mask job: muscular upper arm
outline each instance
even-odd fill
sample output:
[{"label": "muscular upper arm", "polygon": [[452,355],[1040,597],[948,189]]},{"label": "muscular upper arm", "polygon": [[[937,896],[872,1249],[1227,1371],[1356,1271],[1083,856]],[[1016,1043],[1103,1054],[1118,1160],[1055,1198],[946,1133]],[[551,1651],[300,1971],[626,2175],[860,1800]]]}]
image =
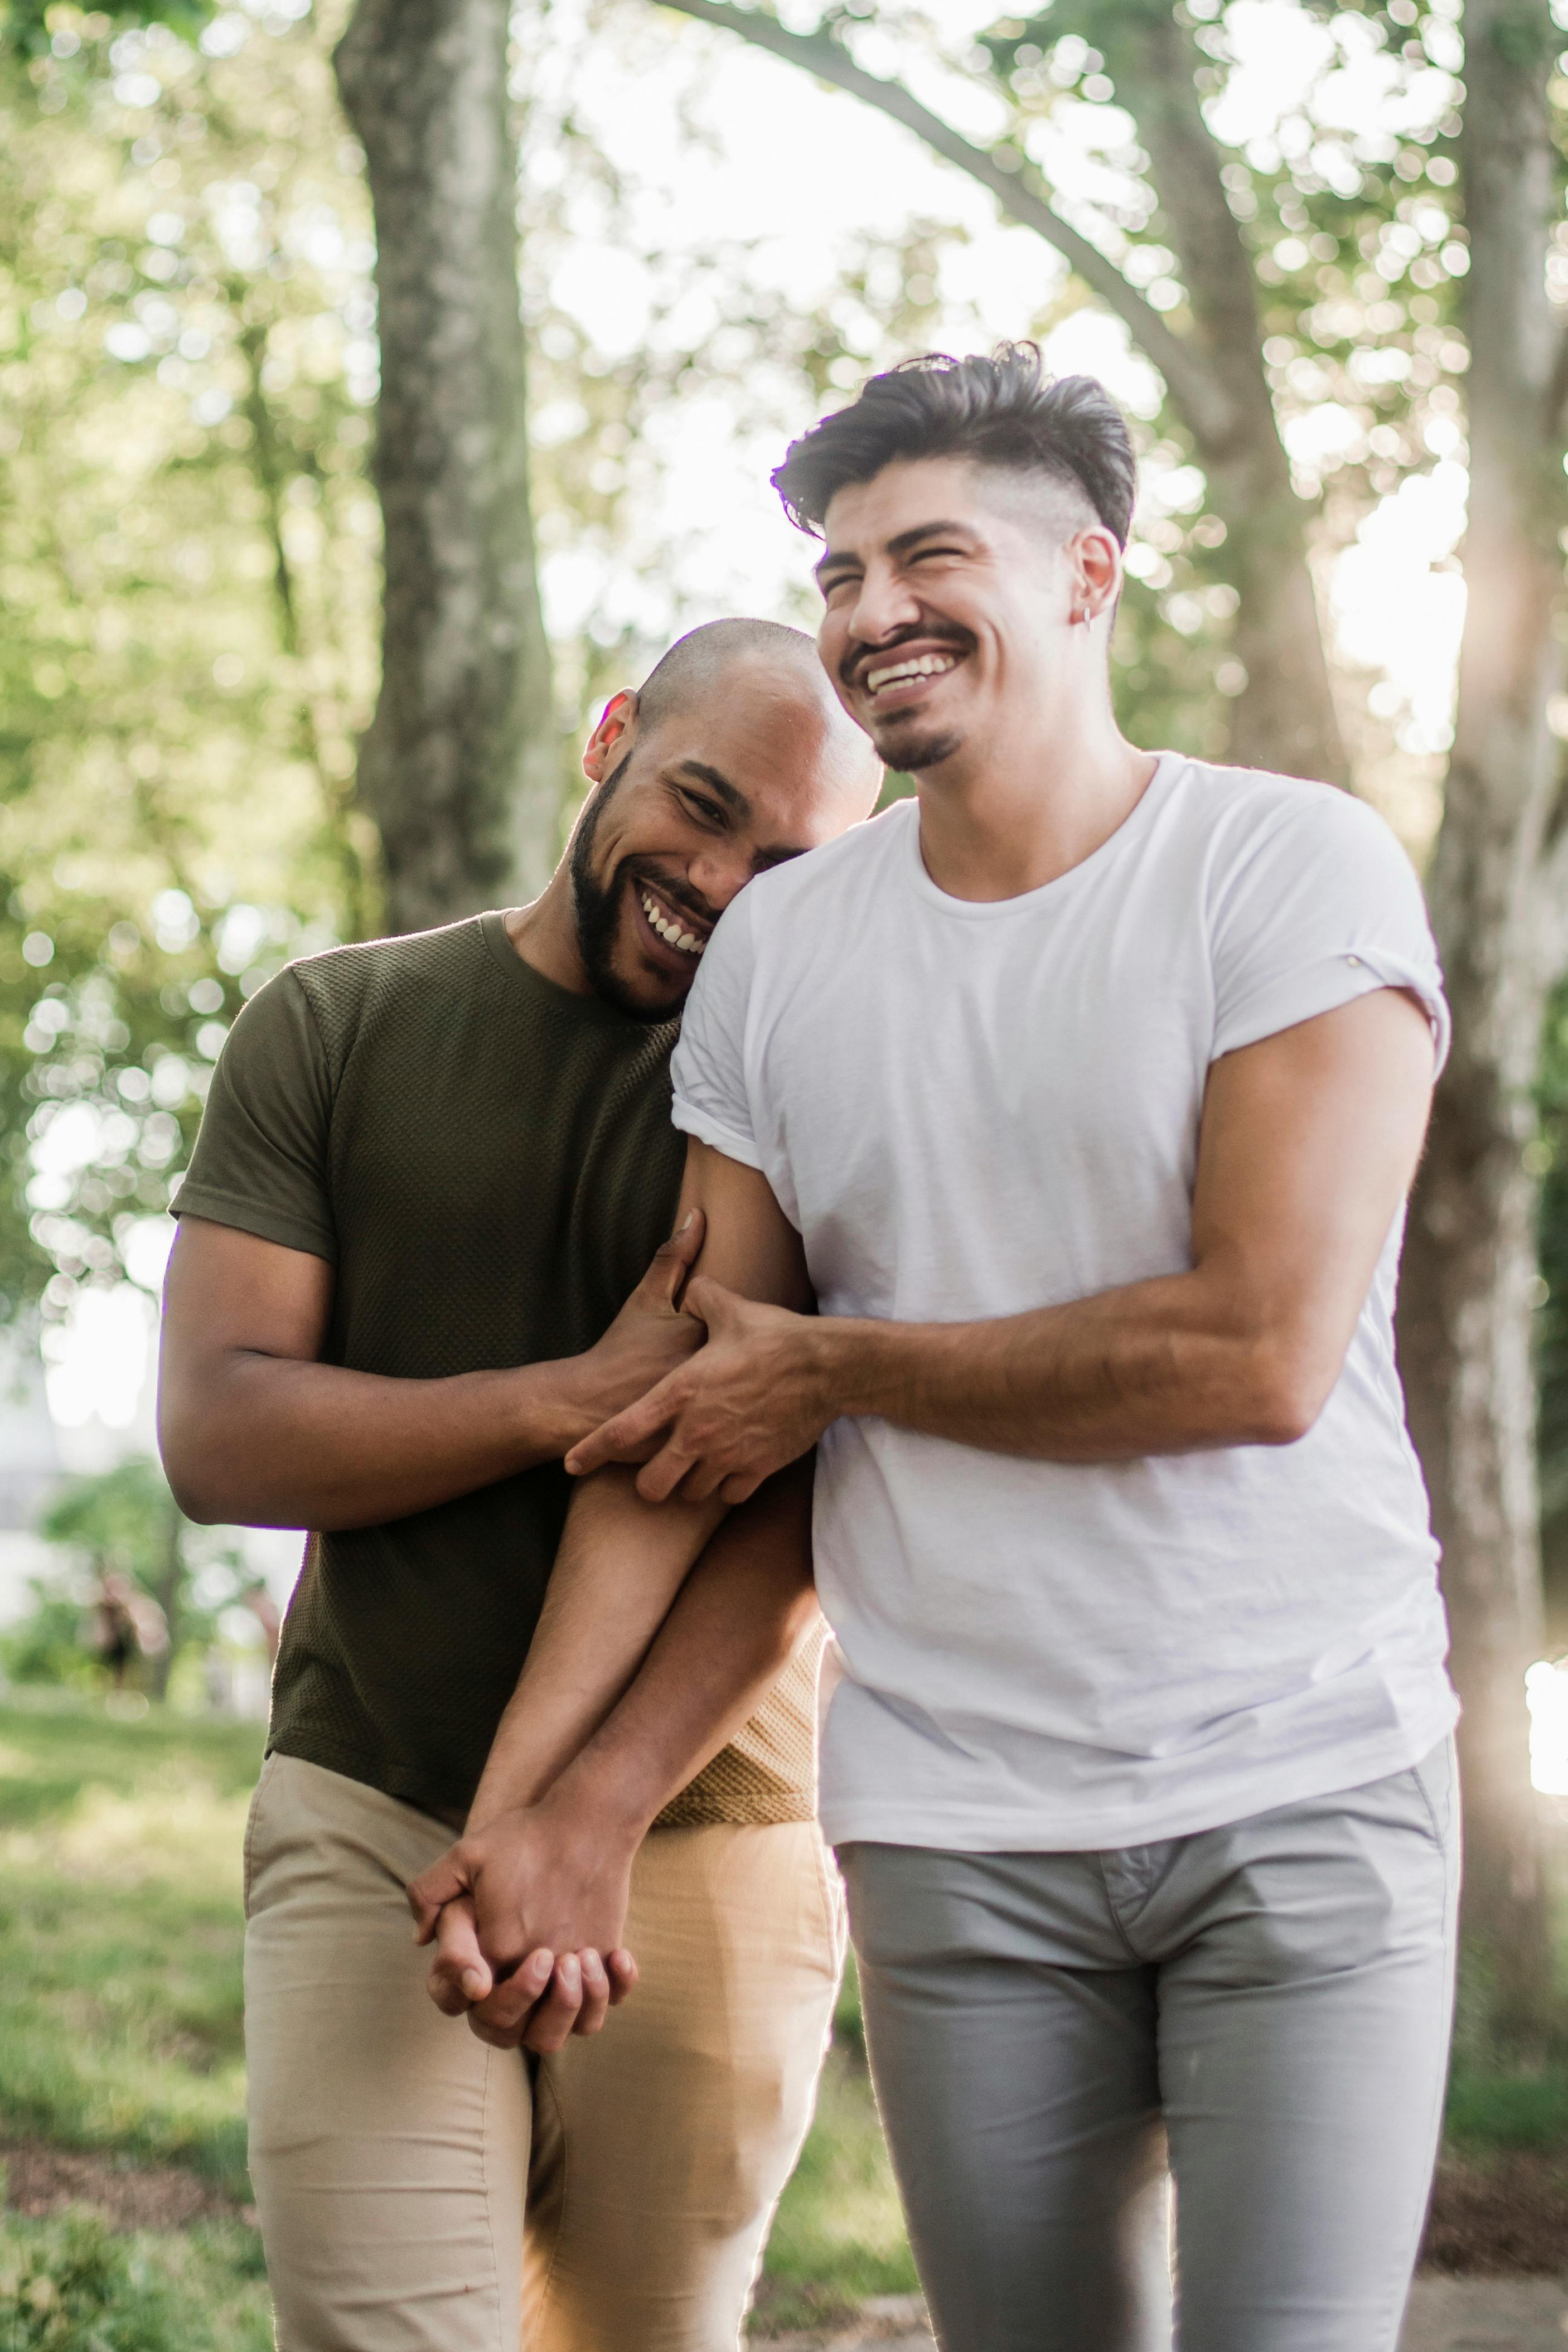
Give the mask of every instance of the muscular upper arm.
[{"label": "muscular upper arm", "polygon": [[786,1218],[763,1174],[693,1138],[689,1142],[682,1188],[680,1215],[697,1206],[707,1220],[703,1247],[694,1270],[743,1297],[807,1313],[816,1307],[800,1236]]},{"label": "muscular upper arm", "polygon": [[258,1355],[313,1361],[320,1357],[332,1301],[333,1269],[326,1260],[199,1217],[183,1217],[166,1276],[160,1358],[159,1433],[166,1467],[174,1491],[200,1469],[205,1447],[224,1402],[223,1377],[239,1357]]},{"label": "muscular upper arm", "polygon": [[1211,1069],[1204,1107],[1193,1214],[1195,1266],[1221,1289],[1237,1317],[1264,1341],[1276,1341],[1289,1358],[1289,1378],[1308,1426],[1337,1379],[1382,1248],[1415,1171],[1424,1138],[1434,1081],[1434,1047],[1426,1014],[1409,994],[1384,988],[1222,1057]]}]

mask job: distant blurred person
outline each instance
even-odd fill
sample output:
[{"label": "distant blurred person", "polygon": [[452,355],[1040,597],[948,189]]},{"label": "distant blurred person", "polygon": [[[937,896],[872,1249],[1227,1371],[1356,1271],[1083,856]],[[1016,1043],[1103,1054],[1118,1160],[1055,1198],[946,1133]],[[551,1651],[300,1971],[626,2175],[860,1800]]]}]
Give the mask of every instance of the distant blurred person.
[{"label": "distant blurred person", "polygon": [[[684,1199],[706,1215],[704,1252],[685,1296],[707,1344],[568,1458],[569,1469],[641,1463],[635,1485],[588,1482],[570,1521],[576,1636],[542,1643],[538,1674],[592,1690],[634,1662],[721,1511],[816,1444],[817,1585],[835,1639],[822,1747],[822,1819],[847,1875],[874,2080],[942,2352],[1394,2352],[1436,2157],[1450,2021],[1458,1860],[1446,1630],[1423,1481],[1405,1426],[1391,1321],[1405,1207],[1448,1031],[1437,961],[1410,861],[1373,811],[1328,786],[1137,749],[1117,728],[1107,660],[1136,482],[1125,422],[1092,379],[1047,380],[1032,345],[983,359],[931,358],[879,377],[794,446],[774,479],[793,517],[822,536],[820,655],[844,706],[919,794],[748,891],[717,928],[673,1059],[676,1122],[692,1138]],[[522,1906],[552,1917],[574,1865],[535,1853]]]},{"label": "distant blurred person", "polygon": [[[250,2158],[283,2352],[733,2352],[770,2216],[805,2132],[843,1956],[837,1897],[814,1816],[815,1625],[806,1483],[782,1480],[726,1525],[633,1686],[562,1738],[576,1694],[518,1681],[548,1596],[568,1498],[563,1451],[691,1350],[701,1334],[676,1306],[701,1224],[671,1233],[684,1145],[670,1123],[668,1063],[680,1011],[719,914],[756,875],[837,835],[874,804],[880,764],[826,686],[809,638],[770,624],[725,621],[681,639],[637,692],[614,696],[584,755],[593,788],[560,870],[533,906],[306,959],[249,1001],[224,1048],[178,1212],[164,1318],[161,1432],[170,1483],[194,1518],[314,1528],[279,1647],[268,1751],[247,1843]],[[486,1769],[507,1705],[533,1761],[525,1792],[561,1843],[626,1886],[641,1984],[624,2030],[594,2038],[633,1964],[591,1934],[479,1969],[475,1937],[498,1907],[488,1882],[444,1915],[434,1990],[473,2031],[432,2005],[404,1893],[465,1822],[479,1836],[513,1797]],[[513,2004],[500,2032],[487,1993]]]},{"label": "distant blurred person", "polygon": [[164,1613],[158,1602],[126,1574],[108,1570],[101,1572],[88,1622],[88,1644],[108,1673],[111,1688],[119,1694],[141,1680],[138,1670],[142,1663],[163,1660],[169,1651],[169,1633]]}]

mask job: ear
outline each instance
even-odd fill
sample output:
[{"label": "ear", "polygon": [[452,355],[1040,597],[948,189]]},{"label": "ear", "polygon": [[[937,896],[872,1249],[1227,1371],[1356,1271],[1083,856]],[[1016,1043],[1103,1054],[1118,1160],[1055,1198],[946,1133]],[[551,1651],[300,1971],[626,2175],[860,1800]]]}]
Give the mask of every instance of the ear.
[{"label": "ear", "polygon": [[1121,589],[1122,572],[1121,551],[1112,533],[1102,525],[1079,531],[1068,544],[1072,620],[1091,624],[1114,608]]},{"label": "ear", "polygon": [[639,705],[637,694],[626,688],[611,697],[584,749],[582,761],[583,771],[595,784],[602,783],[608,773],[626,754],[634,739]]}]

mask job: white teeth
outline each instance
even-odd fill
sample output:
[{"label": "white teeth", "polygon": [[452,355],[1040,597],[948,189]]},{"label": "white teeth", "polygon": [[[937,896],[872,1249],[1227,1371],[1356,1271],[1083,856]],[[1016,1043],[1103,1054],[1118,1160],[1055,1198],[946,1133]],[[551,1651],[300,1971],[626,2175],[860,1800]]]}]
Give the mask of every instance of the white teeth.
[{"label": "white teeth", "polygon": [[868,691],[875,693],[889,683],[910,677],[941,675],[956,667],[956,656],[925,655],[901,663],[868,671],[865,681]]},{"label": "white teeth", "polygon": [[645,891],[640,898],[643,909],[650,924],[667,942],[685,953],[699,956],[703,952],[705,942],[681,929],[679,923],[666,917],[659,904]]}]

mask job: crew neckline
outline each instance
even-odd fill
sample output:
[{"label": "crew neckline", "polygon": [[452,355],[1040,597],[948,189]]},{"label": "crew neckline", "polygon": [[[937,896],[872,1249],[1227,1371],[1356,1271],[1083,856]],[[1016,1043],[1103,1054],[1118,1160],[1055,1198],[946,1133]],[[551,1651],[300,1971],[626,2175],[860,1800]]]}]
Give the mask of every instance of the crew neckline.
[{"label": "crew neckline", "polygon": [[590,1024],[619,1032],[633,1039],[654,1037],[679,1027],[679,1011],[658,1022],[638,1022],[595,994],[568,989],[541,971],[519,952],[506,928],[506,909],[488,909],[479,919],[482,937],[492,961],[517,978],[508,984],[520,985]]},{"label": "crew neckline", "polygon": [[1185,756],[1166,750],[1156,754],[1156,768],[1140,798],[1115,831],[1086,857],[1062,874],[1031,890],[996,900],[964,900],[940,888],[925,866],[921,845],[919,799],[911,799],[906,853],[908,871],[917,895],[944,914],[964,919],[996,920],[1027,911],[1037,911],[1055,898],[1064,896],[1134,847],[1181,772],[1189,764]]}]

